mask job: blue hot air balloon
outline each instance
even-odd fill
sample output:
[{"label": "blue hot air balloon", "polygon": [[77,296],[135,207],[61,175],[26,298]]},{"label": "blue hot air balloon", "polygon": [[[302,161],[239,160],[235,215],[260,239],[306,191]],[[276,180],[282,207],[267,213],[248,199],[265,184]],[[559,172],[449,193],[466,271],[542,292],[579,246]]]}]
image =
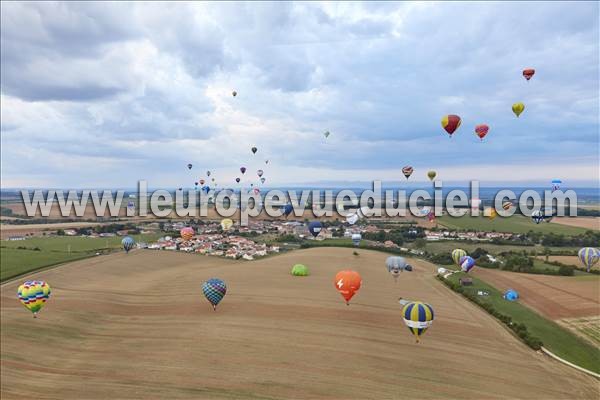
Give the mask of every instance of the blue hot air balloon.
[{"label": "blue hot air balloon", "polygon": [[317,237],[321,231],[322,229],[322,223],[319,221],[313,221],[309,223],[308,228],[309,232],[314,236],[312,237]]},{"label": "blue hot air balloon", "polygon": [[286,204],[283,209],[283,213],[286,217],[290,214],[291,214],[293,210],[293,206],[290,204]]},{"label": "blue hot air balloon", "polygon": [[351,239],[352,237],[352,241],[354,245],[355,246],[359,246],[361,241],[362,237],[360,233],[353,233]]},{"label": "blue hot air balloon", "polygon": [[512,289],[508,289],[504,294],[503,297],[505,300],[512,301],[516,301],[519,297],[518,292]]},{"label": "blue hot air balloon", "polygon": [[472,257],[468,256],[464,256],[460,258],[459,264],[461,268],[462,271],[468,273],[475,265],[475,261]]},{"label": "blue hot air balloon", "polygon": [[135,244],[135,240],[131,237],[129,236],[127,236],[123,238],[121,243],[124,249],[127,253],[133,248]]},{"label": "blue hot air balloon", "polygon": [[220,279],[216,278],[212,278],[203,283],[202,288],[204,294],[207,299],[212,305],[214,310],[216,310],[216,307],[220,302],[226,294],[227,288],[225,282]]},{"label": "blue hot air balloon", "polygon": [[552,191],[559,190],[562,183],[563,182],[559,179],[554,179],[551,181],[552,187]]}]

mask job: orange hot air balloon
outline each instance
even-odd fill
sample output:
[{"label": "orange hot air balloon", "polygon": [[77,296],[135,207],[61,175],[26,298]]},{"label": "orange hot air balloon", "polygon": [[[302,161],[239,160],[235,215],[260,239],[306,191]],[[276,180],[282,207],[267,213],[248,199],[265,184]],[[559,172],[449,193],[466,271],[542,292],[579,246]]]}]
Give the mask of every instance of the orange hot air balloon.
[{"label": "orange hot air balloon", "polygon": [[442,118],[441,123],[442,126],[450,136],[451,137],[454,132],[460,127],[461,123],[461,119],[459,116],[455,115],[447,115]]},{"label": "orange hot air balloon", "polygon": [[489,126],[485,124],[480,124],[475,127],[475,132],[478,137],[482,140],[487,134],[489,130]]},{"label": "orange hot air balloon", "polygon": [[190,240],[194,235],[195,233],[193,228],[191,227],[185,227],[180,230],[180,234],[182,238],[186,241]]},{"label": "orange hot air balloon", "polygon": [[350,270],[344,270],[338,272],[335,277],[334,282],[335,287],[340,293],[345,300],[348,306],[350,300],[360,288],[362,281],[362,279],[358,272]]},{"label": "orange hot air balloon", "polygon": [[535,73],[535,69],[531,68],[529,68],[523,70],[523,75],[528,82],[531,78],[532,78]]}]

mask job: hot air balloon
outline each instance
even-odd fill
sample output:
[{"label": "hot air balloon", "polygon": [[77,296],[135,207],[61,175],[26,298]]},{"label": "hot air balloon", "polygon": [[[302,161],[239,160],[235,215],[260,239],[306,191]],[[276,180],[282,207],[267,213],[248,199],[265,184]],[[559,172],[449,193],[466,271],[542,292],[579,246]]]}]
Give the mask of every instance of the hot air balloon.
[{"label": "hot air balloon", "polygon": [[550,209],[545,209],[543,210],[534,210],[531,215],[532,220],[537,224],[544,221],[546,222],[550,222],[553,217],[553,211]]},{"label": "hot air balloon", "polygon": [[461,269],[463,272],[468,273],[475,265],[475,261],[472,257],[468,256],[462,256],[459,261]]},{"label": "hot air balloon", "polygon": [[326,139],[330,136],[330,132],[329,131],[325,131],[324,134],[324,136]]},{"label": "hot air balloon", "polygon": [[359,246],[362,239],[362,237],[360,233],[353,233],[351,237],[353,244],[358,247]]},{"label": "hot air balloon", "polygon": [[191,227],[185,227],[180,230],[180,235],[183,240],[186,241],[190,240],[194,235],[195,233],[193,228]]},{"label": "hot air balloon", "polygon": [[442,118],[441,123],[442,126],[450,136],[451,137],[454,132],[460,127],[461,123],[461,119],[459,116],[455,115],[447,115]]},{"label": "hot air balloon", "polygon": [[229,219],[230,218],[226,218],[221,221],[221,226],[223,231],[229,231],[234,224],[233,220]]},{"label": "hot air balloon", "polygon": [[192,168],[192,164],[187,164],[187,168],[191,170]]},{"label": "hot air balloon", "polygon": [[519,297],[518,292],[512,289],[508,289],[504,294],[503,297],[505,300],[512,301],[516,301]]},{"label": "hot air balloon", "polygon": [[246,167],[240,167],[240,172],[243,174],[245,174],[246,171]]},{"label": "hot air balloon", "polygon": [[579,250],[578,257],[581,262],[586,268],[588,273],[590,270],[600,259],[600,250],[597,248],[587,247]]},{"label": "hot air balloon", "polygon": [[495,219],[497,215],[497,214],[496,210],[492,207],[488,207],[484,209],[483,215],[488,217],[491,220]]},{"label": "hot air balloon", "polygon": [[204,185],[205,181],[204,179],[200,179],[199,182],[201,185]]},{"label": "hot air balloon", "polygon": [[254,194],[256,195],[260,194],[260,189],[258,188],[254,188],[253,191]]},{"label": "hot air balloon", "polygon": [[51,293],[50,287],[46,282],[33,280],[34,281],[27,281],[18,287],[17,295],[22,304],[33,313],[33,317],[37,319],[37,314],[45,304]]},{"label": "hot air balloon", "polygon": [[206,173],[207,177],[210,177],[211,173],[211,171],[207,171]]},{"label": "hot air balloon", "polygon": [[480,124],[475,127],[475,133],[481,140],[482,141],[483,139],[487,134],[489,130],[489,126],[485,124]]},{"label": "hot air balloon", "polygon": [[434,312],[432,307],[428,304],[418,301],[407,303],[403,308],[402,313],[404,322],[410,331],[415,337],[417,344],[421,335],[432,325],[434,318]]},{"label": "hot air balloon", "polygon": [[265,172],[261,169],[260,168],[257,172],[258,177],[262,177],[264,173]]},{"label": "hot air balloon", "polygon": [[337,273],[334,279],[334,284],[336,288],[345,300],[348,306],[350,300],[360,288],[362,281],[362,279],[358,273],[358,272],[350,270],[344,270]]},{"label": "hot air balloon", "polygon": [[215,178],[211,178],[211,181],[214,182],[215,182]]},{"label": "hot air balloon", "polygon": [[202,288],[204,294],[206,298],[212,305],[214,310],[216,311],[216,307],[220,302],[226,294],[227,288],[225,282],[220,279],[216,278],[212,278],[203,283]]},{"label": "hot air balloon", "polygon": [[268,158],[266,161],[265,159],[265,164],[268,164],[269,162]]},{"label": "hot air balloon", "polygon": [[283,215],[287,217],[293,210],[293,206],[290,204],[286,204],[283,208]]},{"label": "hot air balloon", "polygon": [[198,182],[194,182],[194,185],[197,186],[198,186]]},{"label": "hot air balloon", "polygon": [[512,110],[514,114],[515,114],[518,118],[523,111],[524,111],[525,107],[525,105],[521,102],[517,102],[519,103],[514,103],[512,106]]},{"label": "hot air balloon", "polygon": [[402,272],[406,270],[408,265],[404,257],[396,256],[391,256],[386,259],[386,267],[389,273],[393,276],[396,281],[400,274]]},{"label": "hot air balloon", "polygon": [[431,182],[432,181],[433,181],[437,175],[436,171],[432,170],[431,170],[427,172],[427,175]]},{"label": "hot air balloon", "polygon": [[135,203],[133,201],[129,201],[127,207],[129,209],[133,211],[135,208]]},{"label": "hot air balloon", "polygon": [[256,154],[257,150],[257,148],[256,147],[252,147],[251,150],[253,154]]},{"label": "hot air balloon", "polygon": [[314,236],[312,237],[317,237],[321,231],[322,229],[322,223],[319,221],[313,221],[309,223],[308,228],[309,232]]},{"label": "hot air balloon", "polygon": [[237,92],[236,91],[232,91],[232,96],[235,97],[237,96]]},{"label": "hot air balloon", "polygon": [[407,180],[410,177],[413,172],[413,167],[409,166],[406,166],[402,168],[402,172],[406,178]]},{"label": "hot air balloon", "polygon": [[523,75],[528,82],[531,78],[532,78],[535,73],[535,69],[531,68],[528,68],[523,70]]},{"label": "hot air balloon", "polygon": [[467,252],[465,250],[461,249],[454,249],[451,254],[452,258],[454,262],[457,266],[460,266],[460,259],[465,256],[467,256]]},{"label": "hot air balloon", "polygon": [[552,187],[552,191],[555,191],[560,189],[560,184],[561,186],[562,182],[560,179],[554,179],[551,181]]},{"label": "hot air balloon", "polygon": [[353,214],[349,214],[346,218],[346,222],[347,222],[351,225],[355,224],[359,219],[359,216],[355,213],[351,213]]},{"label": "hot air balloon", "polygon": [[208,194],[210,190],[210,187],[209,186],[205,186],[201,189],[207,194]]},{"label": "hot air balloon", "polygon": [[266,180],[267,179],[263,177],[262,176],[260,180],[262,185],[263,184],[264,184]]},{"label": "hot air balloon", "polygon": [[508,201],[502,203],[502,208],[507,211],[508,210],[512,207],[512,202]]},{"label": "hot air balloon", "polygon": [[435,221],[435,212],[434,214],[433,210],[430,210],[427,214],[428,221],[431,223],[431,222]]},{"label": "hot air balloon", "polygon": [[241,179],[238,177],[234,180],[238,183],[239,183]]},{"label": "hot air balloon", "polygon": [[292,269],[291,271],[291,275],[296,276],[307,276],[309,275],[309,271],[307,267],[305,265],[301,264],[295,264]]},{"label": "hot air balloon", "polygon": [[126,252],[127,253],[133,248],[135,244],[135,240],[131,237],[129,236],[127,236],[123,238],[121,242],[123,248]]}]

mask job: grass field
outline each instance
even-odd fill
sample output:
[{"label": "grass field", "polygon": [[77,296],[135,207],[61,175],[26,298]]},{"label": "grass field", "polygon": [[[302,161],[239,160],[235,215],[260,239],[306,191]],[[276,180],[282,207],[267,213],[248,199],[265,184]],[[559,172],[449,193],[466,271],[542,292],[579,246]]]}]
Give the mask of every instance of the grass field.
[{"label": "grass field", "polygon": [[[600,349],[592,345],[583,339],[567,331],[556,323],[545,318],[518,302],[510,302],[503,299],[502,294],[498,289],[471,275],[473,286],[464,287],[465,291],[476,294],[478,290],[484,290],[489,292],[490,296],[480,296],[479,298],[482,302],[491,303],[500,313],[510,316],[515,323],[524,323],[532,335],[539,338],[543,343],[545,347],[560,357],[584,368],[600,374]],[[447,279],[457,284],[459,279],[467,274],[461,273],[451,274]]]},{"label": "grass field", "polygon": [[568,319],[563,319],[558,321],[559,324],[563,325],[577,333],[588,340],[596,346],[599,347],[600,345],[600,316],[593,316],[591,317],[584,317]]},{"label": "grass field", "polygon": [[515,215],[505,218],[499,216],[491,221],[488,217],[482,216],[477,217],[465,216],[455,218],[447,215],[437,218],[437,223],[451,229],[456,229],[484,231],[492,231],[514,233],[526,233],[530,231],[570,235],[580,234],[585,232],[589,229],[565,225],[544,223],[536,224],[532,222],[531,218],[520,215]]},{"label": "grass field", "polygon": [[[0,281],[41,268],[57,264],[93,256],[98,252],[113,251],[120,248],[122,237],[94,238],[59,236],[41,237],[32,238],[22,241],[2,241],[0,251]],[[156,234],[152,235],[132,235],[136,241],[146,241],[155,240],[161,235]],[[24,247],[27,249],[18,249]]]}]

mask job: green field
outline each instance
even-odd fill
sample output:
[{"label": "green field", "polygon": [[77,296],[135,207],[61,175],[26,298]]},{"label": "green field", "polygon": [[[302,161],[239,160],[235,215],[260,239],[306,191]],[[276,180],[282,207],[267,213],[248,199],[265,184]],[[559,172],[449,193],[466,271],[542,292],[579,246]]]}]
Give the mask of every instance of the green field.
[{"label": "green field", "polygon": [[[503,299],[501,292],[494,287],[477,278],[470,276],[473,280],[473,286],[464,287],[465,292],[476,294],[479,289],[489,292],[490,296],[477,296],[482,303],[489,303],[494,306],[496,310],[511,317],[515,323],[524,323],[531,334],[541,340],[546,348],[562,358],[589,370],[600,373],[600,348],[594,346],[551,321],[546,319],[518,302],[510,302]],[[449,276],[448,280],[458,284],[458,279],[467,275],[463,273],[456,273]]]},{"label": "green field", "polygon": [[[96,238],[55,236],[57,237],[42,237],[32,238],[22,241],[1,241],[0,256],[0,281],[44,267],[93,256],[98,252],[105,252],[114,251],[120,248],[122,237]],[[160,234],[150,235],[132,235],[136,241],[152,241],[158,238]]]},{"label": "green field", "polygon": [[539,224],[535,224],[530,218],[520,215],[515,215],[505,218],[499,216],[492,220],[485,216],[473,217],[466,215],[462,217],[453,217],[446,215],[437,219],[438,224],[446,227],[450,229],[484,231],[490,231],[514,233],[526,233],[530,231],[545,233],[549,233],[569,235],[575,235],[585,233],[587,229],[543,222]]}]

